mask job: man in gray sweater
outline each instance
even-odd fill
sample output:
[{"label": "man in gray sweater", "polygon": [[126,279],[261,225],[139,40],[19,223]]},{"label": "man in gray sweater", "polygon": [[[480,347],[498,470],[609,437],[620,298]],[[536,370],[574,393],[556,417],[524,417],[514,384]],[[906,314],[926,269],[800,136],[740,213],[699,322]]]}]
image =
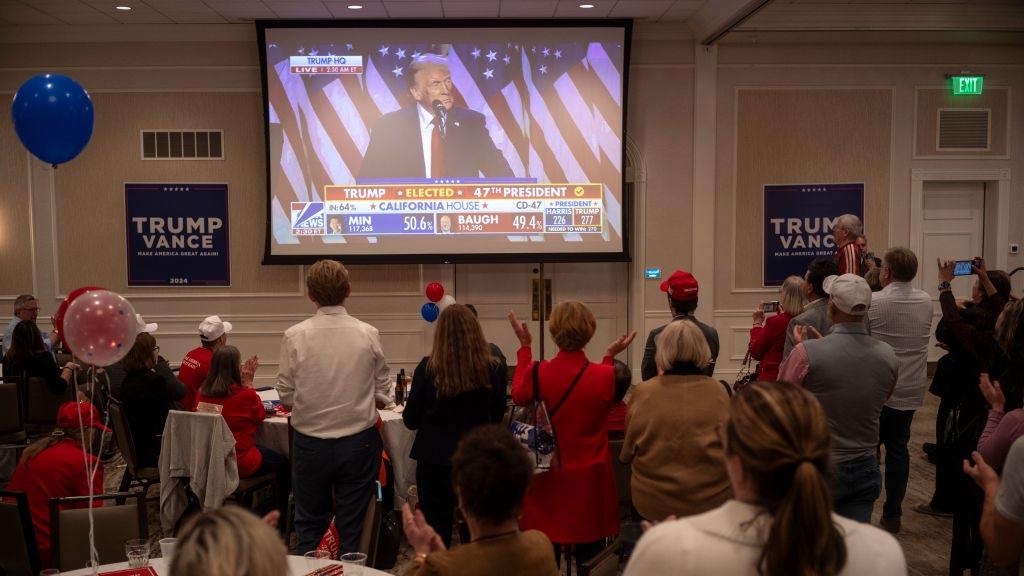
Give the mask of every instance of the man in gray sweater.
[{"label": "man in gray sweater", "polygon": [[804,307],[803,312],[789,321],[783,355],[784,360],[789,355],[795,345],[793,335],[794,329],[798,326],[812,326],[822,335],[830,334],[832,323],[828,313],[827,296],[823,288],[823,283],[826,278],[833,275],[838,275],[838,266],[833,260],[822,258],[813,261],[809,264],[804,276],[804,294],[808,302]]},{"label": "man in gray sweater", "polygon": [[[897,362],[895,352],[890,345],[870,336],[863,319],[872,302],[872,291],[863,278],[854,274],[827,277],[822,286],[829,297],[828,308],[833,327],[830,335],[823,337],[812,327],[797,327],[795,333],[796,345],[780,367],[779,380],[804,387],[818,399],[827,414],[833,441],[833,460],[836,470],[832,482],[834,512],[857,521],[869,523],[874,502],[879,497],[882,483],[877,455],[881,411],[892,392],[897,380]],[[807,339],[807,332],[816,335],[818,339]]]}]

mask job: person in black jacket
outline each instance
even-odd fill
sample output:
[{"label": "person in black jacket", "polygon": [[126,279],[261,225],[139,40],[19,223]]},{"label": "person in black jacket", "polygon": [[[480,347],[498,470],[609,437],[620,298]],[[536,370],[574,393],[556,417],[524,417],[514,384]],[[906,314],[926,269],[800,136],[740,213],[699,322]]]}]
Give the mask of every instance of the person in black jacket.
[{"label": "person in black jacket", "polygon": [[70,361],[62,368],[58,367],[53,355],[46,348],[36,323],[25,319],[16,325],[12,333],[11,345],[4,355],[2,363],[4,374],[12,376],[38,377],[44,379],[50,392],[57,395],[65,392],[77,365]]},{"label": "person in black jacket", "polygon": [[154,467],[158,464],[162,432],[169,410],[181,408],[177,403],[185,396],[185,387],[174,378],[169,381],[156,371],[159,358],[159,348],[153,335],[143,332],[136,336],[135,343],[122,362],[125,373],[117,398],[122,402],[132,435],[140,467]]},{"label": "person in black jacket", "polygon": [[452,304],[443,311],[438,320],[431,355],[421,361],[414,372],[411,391],[402,417],[407,428],[418,431],[410,456],[417,461],[416,481],[420,507],[429,523],[441,536],[446,546],[450,546],[454,510],[458,502],[451,483],[451,460],[460,439],[476,427],[502,421],[506,406],[505,397],[508,369],[493,356],[477,319],[465,305]]}]

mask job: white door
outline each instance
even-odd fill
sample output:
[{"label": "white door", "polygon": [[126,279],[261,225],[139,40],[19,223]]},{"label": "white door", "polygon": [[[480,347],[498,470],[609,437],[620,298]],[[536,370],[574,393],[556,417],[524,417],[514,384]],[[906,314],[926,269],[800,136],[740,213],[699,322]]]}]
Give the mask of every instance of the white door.
[{"label": "white door", "polygon": [[[934,327],[941,315],[937,299],[938,271],[937,259],[950,260],[966,260],[978,256],[983,256],[984,236],[984,182],[925,182],[924,189],[922,224],[921,253],[919,257],[919,285],[935,299]],[[952,282],[954,295],[958,300],[971,298],[975,276],[960,276]],[[932,346],[929,353],[929,360],[935,360],[942,355],[942,351]]]}]

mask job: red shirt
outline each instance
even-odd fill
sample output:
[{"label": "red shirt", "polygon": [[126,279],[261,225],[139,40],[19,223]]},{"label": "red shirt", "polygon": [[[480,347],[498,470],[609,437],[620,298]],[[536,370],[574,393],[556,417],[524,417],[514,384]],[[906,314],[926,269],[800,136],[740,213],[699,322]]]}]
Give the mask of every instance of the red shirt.
[{"label": "red shirt", "polygon": [[750,332],[750,353],[753,358],[760,361],[758,380],[765,381],[775,381],[778,377],[779,367],[783,358],[784,347],[787,335],[786,331],[792,316],[782,311],[776,315],[766,318],[763,327],[753,326]]},{"label": "red shirt", "polygon": [[[608,417],[614,401],[614,370],[611,357],[599,364],[591,363],[576,387],[552,420],[556,435],[561,466],[534,476],[525,497],[520,525],[521,530],[537,529],[545,533],[553,543],[579,543],[590,542],[619,533],[618,499],[608,442]],[[586,357],[584,351],[560,352],[552,360],[539,362],[540,397],[552,409],[581,370]],[[513,382],[512,399],[518,406],[529,403],[533,394],[531,349],[523,346],[518,352],[518,362]]]},{"label": "red shirt", "polygon": [[261,465],[262,457],[254,441],[254,436],[265,415],[262,401],[254,388],[232,385],[229,395],[221,398],[205,396],[201,392],[196,399],[196,403],[202,402],[222,406],[222,414],[235,438],[236,456],[239,478],[249,478]]},{"label": "red shirt", "polygon": [[839,268],[839,275],[850,273],[863,276],[864,272],[861,268],[862,258],[860,249],[856,242],[850,242],[837,249],[834,259],[837,263]]},{"label": "red shirt", "polygon": [[[628,408],[624,402],[621,401],[614,404],[613,405],[608,417],[607,426],[609,431],[623,432],[625,428],[625,420]],[[613,455],[613,457],[617,457],[617,455]]]},{"label": "red shirt", "polygon": [[[86,466],[81,446],[75,439],[66,438],[43,451],[28,461],[18,464],[6,490],[26,492],[40,557],[43,567],[50,566],[50,518],[49,499],[54,498],[89,495]],[[93,479],[93,494],[103,494],[103,466],[97,466]],[[95,465],[97,458],[88,454],[87,459],[90,466]],[[94,507],[100,507],[103,502],[95,500]]]},{"label": "red shirt", "polygon": [[185,386],[186,390],[182,403],[183,410],[195,411],[199,389],[207,377],[214,349],[201,346],[189,351],[181,362],[178,378]]}]

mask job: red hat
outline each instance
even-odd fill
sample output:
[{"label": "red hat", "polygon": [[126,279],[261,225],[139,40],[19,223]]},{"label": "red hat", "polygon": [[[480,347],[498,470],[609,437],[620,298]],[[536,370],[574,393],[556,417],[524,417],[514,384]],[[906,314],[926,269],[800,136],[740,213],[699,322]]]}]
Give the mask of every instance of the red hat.
[{"label": "red hat", "polygon": [[81,402],[67,402],[61,405],[58,411],[56,427],[66,429],[74,429],[80,427],[80,420],[84,427],[92,427],[105,432],[112,431],[102,423],[103,421],[98,410],[90,403],[86,401]]},{"label": "red hat", "polygon": [[667,280],[663,281],[660,287],[662,291],[667,293],[673,300],[680,301],[687,301],[697,298],[699,287],[696,278],[688,272],[681,270],[676,270]]}]

